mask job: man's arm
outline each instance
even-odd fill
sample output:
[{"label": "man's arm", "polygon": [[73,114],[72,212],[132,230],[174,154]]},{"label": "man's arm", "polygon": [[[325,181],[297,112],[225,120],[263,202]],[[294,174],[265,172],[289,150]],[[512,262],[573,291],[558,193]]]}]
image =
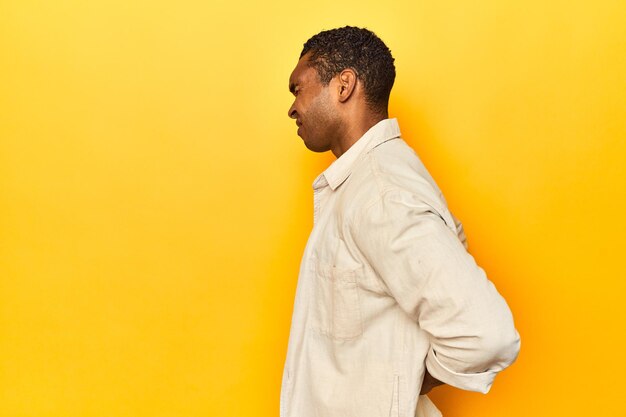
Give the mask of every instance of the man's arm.
[{"label": "man's arm", "polygon": [[444,385],[445,383],[436,379],[436,378],[432,377],[428,371],[429,370],[425,370],[425,374],[423,379],[421,388],[420,393],[420,395],[424,395],[427,394],[434,388],[441,385]]},{"label": "man's arm", "polygon": [[384,281],[390,293],[406,313],[416,320],[417,324],[429,334],[431,346],[426,358],[427,376],[461,389],[487,393],[497,373],[511,364],[516,358],[519,351],[519,336],[514,327],[511,313],[506,303],[453,231],[432,208],[416,197],[402,190],[386,192],[380,200],[362,212],[352,225],[353,239],[372,267]]}]

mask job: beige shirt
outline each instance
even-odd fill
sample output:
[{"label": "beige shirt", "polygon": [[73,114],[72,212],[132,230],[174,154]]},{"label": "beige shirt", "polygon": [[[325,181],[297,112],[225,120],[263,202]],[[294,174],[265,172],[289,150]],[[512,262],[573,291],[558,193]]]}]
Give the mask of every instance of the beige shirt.
[{"label": "beige shirt", "polygon": [[464,390],[488,392],[496,374],[514,361],[519,351],[520,340],[507,304],[467,250],[462,226],[451,214],[439,189],[413,150],[402,140],[396,119],[386,119],[376,124],[314,181],[314,225],[303,255],[296,293],[288,349],[282,381],[280,417],[432,417],[441,415],[426,396],[418,396],[425,370],[441,381]]}]

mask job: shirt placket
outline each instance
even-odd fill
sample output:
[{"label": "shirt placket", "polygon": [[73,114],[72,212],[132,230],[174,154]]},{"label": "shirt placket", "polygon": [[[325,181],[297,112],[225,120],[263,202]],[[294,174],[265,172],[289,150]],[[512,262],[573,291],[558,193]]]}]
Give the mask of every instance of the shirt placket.
[{"label": "shirt placket", "polygon": [[322,189],[320,188],[314,190],[314,218],[313,220],[314,226],[318,224],[319,219],[321,202],[321,195]]},{"label": "shirt placket", "polygon": [[314,219],[313,218],[314,228],[318,224],[320,220],[320,216],[322,215],[322,208],[323,200],[328,189],[328,184],[326,183],[321,185],[314,187],[314,197],[313,201],[314,205],[313,215]]}]

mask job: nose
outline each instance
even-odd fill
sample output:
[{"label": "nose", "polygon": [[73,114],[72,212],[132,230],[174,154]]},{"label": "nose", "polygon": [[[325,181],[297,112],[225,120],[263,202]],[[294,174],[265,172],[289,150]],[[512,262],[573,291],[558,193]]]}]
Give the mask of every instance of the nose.
[{"label": "nose", "polygon": [[297,113],[294,107],[295,105],[295,101],[291,106],[288,111],[288,117],[292,119],[294,119],[297,117]]}]

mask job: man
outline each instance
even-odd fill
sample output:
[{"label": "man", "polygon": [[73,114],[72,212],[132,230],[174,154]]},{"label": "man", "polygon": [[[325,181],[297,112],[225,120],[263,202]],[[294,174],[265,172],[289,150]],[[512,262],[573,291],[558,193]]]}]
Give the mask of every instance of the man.
[{"label": "man", "polygon": [[288,85],[295,99],[287,114],[296,121],[298,132],[308,149],[317,152],[332,151],[337,158],[314,182],[314,225],[302,259],[281,392],[281,417],[384,417],[440,416],[439,412],[424,394],[442,382],[464,390],[487,393],[497,373],[512,363],[518,355],[520,341],[507,304],[468,253],[462,227],[447,208],[443,195],[412,149],[402,140],[396,119],[388,119],[388,100],[395,77],[394,61],[388,48],[373,32],[355,27],[345,27],[321,32],[306,42]]}]

